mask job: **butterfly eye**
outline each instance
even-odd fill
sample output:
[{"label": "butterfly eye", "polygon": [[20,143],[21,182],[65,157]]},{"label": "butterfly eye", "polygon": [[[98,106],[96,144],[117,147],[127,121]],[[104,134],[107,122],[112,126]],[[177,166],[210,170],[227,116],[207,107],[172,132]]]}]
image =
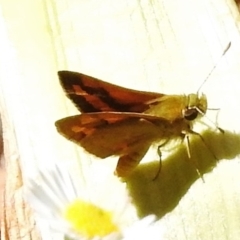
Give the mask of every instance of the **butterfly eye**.
[{"label": "butterfly eye", "polygon": [[198,111],[196,108],[192,108],[188,109],[185,109],[183,113],[184,118],[189,121],[191,121],[197,118],[199,112]]}]

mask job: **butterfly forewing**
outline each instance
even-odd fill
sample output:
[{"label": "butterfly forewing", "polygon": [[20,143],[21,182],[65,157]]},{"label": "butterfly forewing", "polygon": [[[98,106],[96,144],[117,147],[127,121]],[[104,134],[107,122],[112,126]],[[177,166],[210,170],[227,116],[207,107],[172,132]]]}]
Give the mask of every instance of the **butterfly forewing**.
[{"label": "butterfly forewing", "polygon": [[163,94],[132,90],[108,83],[100,80],[80,73],[67,71],[60,71],[58,73],[62,87],[66,92],[67,96],[74,102],[76,106],[80,111],[84,113],[97,112],[115,112],[138,112],[138,113],[146,111],[149,107],[148,102],[159,98],[163,96]]}]

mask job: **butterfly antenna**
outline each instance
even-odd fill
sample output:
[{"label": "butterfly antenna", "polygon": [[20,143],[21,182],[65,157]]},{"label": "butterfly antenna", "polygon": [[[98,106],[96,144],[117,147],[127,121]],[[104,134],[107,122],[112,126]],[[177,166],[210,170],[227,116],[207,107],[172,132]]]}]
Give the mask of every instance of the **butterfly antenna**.
[{"label": "butterfly antenna", "polygon": [[197,95],[198,95],[200,90],[205,83],[208,79],[214,70],[215,69],[222,58],[227,52],[229,49],[231,45],[231,42],[229,42],[222,54],[219,58],[218,60],[209,73],[198,89],[197,91]]}]

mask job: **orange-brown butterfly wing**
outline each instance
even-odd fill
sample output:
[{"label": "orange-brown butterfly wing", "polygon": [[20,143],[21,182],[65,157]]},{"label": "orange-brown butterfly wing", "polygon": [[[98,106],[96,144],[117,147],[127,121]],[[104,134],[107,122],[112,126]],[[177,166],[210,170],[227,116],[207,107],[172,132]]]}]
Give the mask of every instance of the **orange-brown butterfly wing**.
[{"label": "orange-brown butterfly wing", "polygon": [[[133,113],[127,113],[107,112],[105,113],[90,113],[72,116],[59,120],[55,124],[59,133],[66,137],[68,139],[78,144],[84,148],[89,152],[101,158],[105,158],[112,155],[122,155],[126,149],[143,141],[154,138],[161,134],[157,132],[158,127],[154,122],[160,122],[160,118],[143,114]],[[161,119],[162,124],[167,124],[167,120]]]},{"label": "orange-brown butterfly wing", "polygon": [[169,123],[164,119],[144,114],[132,113],[126,113],[106,112],[104,113],[89,113],[68,117],[57,121],[56,126],[59,132],[67,138],[83,147],[88,152],[100,158],[105,158],[114,155],[118,155],[120,156],[116,170],[116,174],[122,177],[128,175],[139,163],[147,151],[152,142],[158,139],[161,139],[163,131],[158,131],[165,125]]},{"label": "orange-brown butterfly wing", "polygon": [[98,112],[135,112],[140,113],[146,111],[149,107],[149,102],[165,95],[157,93],[150,92],[138,91],[121,87],[116,85],[105,82],[100,80],[80,73],[68,71],[59,71],[58,73],[61,84],[67,95],[75,104],[78,109],[83,113]]}]

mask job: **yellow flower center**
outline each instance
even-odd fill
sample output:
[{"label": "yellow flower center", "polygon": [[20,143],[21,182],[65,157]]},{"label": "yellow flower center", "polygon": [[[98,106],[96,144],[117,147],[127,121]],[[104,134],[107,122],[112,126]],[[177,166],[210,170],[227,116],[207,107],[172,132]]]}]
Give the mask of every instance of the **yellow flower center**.
[{"label": "yellow flower center", "polygon": [[90,203],[79,200],[76,200],[72,203],[65,209],[64,214],[65,219],[69,222],[74,230],[80,234],[81,234],[88,237],[92,237],[96,236],[103,237],[114,232],[116,232],[119,230],[117,226],[113,223],[112,218],[112,213],[104,210]]}]

